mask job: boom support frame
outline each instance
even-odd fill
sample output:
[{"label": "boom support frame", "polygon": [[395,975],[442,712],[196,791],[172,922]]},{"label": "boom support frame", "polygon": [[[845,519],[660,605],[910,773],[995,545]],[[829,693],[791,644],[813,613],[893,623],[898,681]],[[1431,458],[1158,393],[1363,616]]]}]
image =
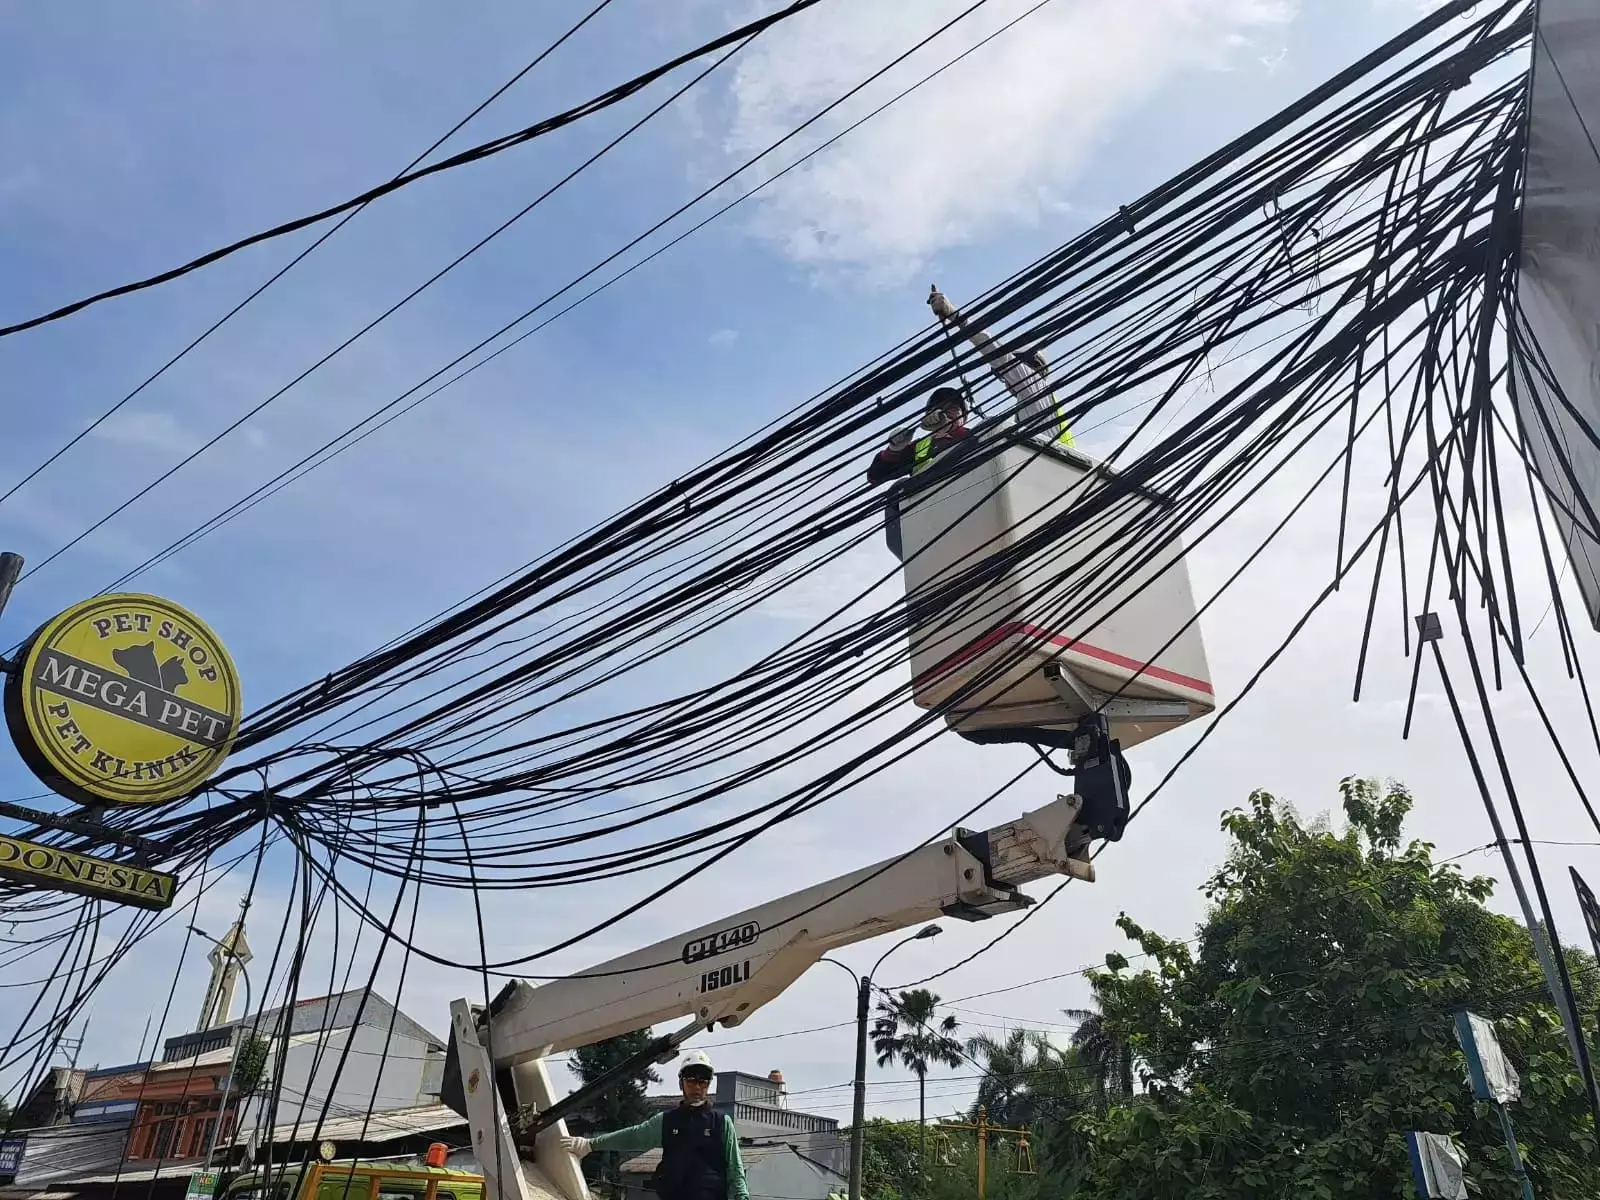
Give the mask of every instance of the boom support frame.
[{"label": "boom support frame", "polygon": [[[1076,793],[985,831],[960,830],[902,855],[695,929],[543,986],[514,979],[486,1006],[454,1001],[441,1100],[467,1118],[486,1182],[486,1200],[589,1200],[582,1172],[560,1145],[566,1119],[604,1091],[650,1064],[669,1061],[686,1040],[702,1030],[736,1027],[780,994],[828,951],[944,916],[972,922],[1023,909],[1035,902],[1020,887],[1055,874],[1093,881],[1082,801]],[[544,1064],[548,1055],[687,1016],[687,1022],[593,1082],[557,1101]]]}]

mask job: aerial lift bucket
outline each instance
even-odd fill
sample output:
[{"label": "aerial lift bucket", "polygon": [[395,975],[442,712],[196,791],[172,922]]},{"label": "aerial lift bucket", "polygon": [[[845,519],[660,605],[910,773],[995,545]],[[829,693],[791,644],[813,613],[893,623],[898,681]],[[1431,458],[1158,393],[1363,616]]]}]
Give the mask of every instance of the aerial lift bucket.
[{"label": "aerial lift bucket", "polygon": [[924,709],[944,708],[949,727],[971,740],[1068,747],[1082,717],[1100,713],[1124,749],[1214,711],[1215,699],[1181,541],[1161,518],[1171,501],[1131,485],[1087,456],[1056,444],[1021,441],[1005,445],[991,432],[985,445],[904,488],[896,500],[906,593],[914,701]]}]

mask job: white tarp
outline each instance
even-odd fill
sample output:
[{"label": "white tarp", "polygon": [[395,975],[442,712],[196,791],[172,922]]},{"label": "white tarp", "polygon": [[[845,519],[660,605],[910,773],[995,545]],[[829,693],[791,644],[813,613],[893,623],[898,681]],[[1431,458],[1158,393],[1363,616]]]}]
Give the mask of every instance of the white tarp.
[{"label": "white tarp", "polygon": [[1593,625],[1600,630],[1600,424],[1600,5],[1593,0],[1540,0],[1534,44],[1532,93],[1518,297],[1521,319],[1538,352],[1515,356],[1514,375],[1518,413],[1538,473],[1567,513],[1556,510],[1556,520]]},{"label": "white tarp", "polygon": [[1500,1046],[1493,1023],[1472,1013],[1458,1013],[1456,1018],[1458,1040],[1467,1058],[1469,1081],[1479,1099],[1491,1099],[1502,1106],[1520,1099],[1520,1081],[1517,1073]]},{"label": "white tarp", "polygon": [[1419,1196],[1426,1200],[1467,1200],[1468,1194],[1465,1182],[1465,1156],[1449,1135],[1413,1131],[1407,1133],[1408,1145]]}]

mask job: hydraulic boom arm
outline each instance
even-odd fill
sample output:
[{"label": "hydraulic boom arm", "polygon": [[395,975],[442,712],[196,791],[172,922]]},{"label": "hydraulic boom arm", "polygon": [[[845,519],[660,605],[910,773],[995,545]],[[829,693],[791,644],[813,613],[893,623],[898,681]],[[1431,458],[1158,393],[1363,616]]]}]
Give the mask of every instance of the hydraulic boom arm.
[{"label": "hydraulic boom arm", "polygon": [[[666,1061],[693,1032],[737,1025],[775,998],[828,951],[943,916],[976,921],[1033,904],[1020,886],[1058,873],[1093,880],[1075,795],[983,832],[958,831],[944,840],[689,931],[541,987],[514,980],[485,1008],[454,1001],[442,1099],[467,1117],[486,1182],[486,1200],[588,1200],[577,1162],[561,1150],[562,1118],[612,1082],[602,1079],[557,1103],[543,1060],[548,1055],[676,1019],[688,1018],[687,1024],[656,1040],[638,1060],[612,1073],[623,1078],[653,1060]],[[519,1161],[531,1152],[538,1165]]]}]

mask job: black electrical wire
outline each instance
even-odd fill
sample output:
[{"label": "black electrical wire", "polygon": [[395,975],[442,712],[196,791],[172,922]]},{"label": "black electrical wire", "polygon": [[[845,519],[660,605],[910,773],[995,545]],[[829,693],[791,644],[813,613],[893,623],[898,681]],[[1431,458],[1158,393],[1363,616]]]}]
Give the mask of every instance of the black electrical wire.
[{"label": "black electrical wire", "polygon": [[[340,219],[228,310],[119,400],[0,495],[0,504],[4,503],[158,379],[326,242],[366,208],[363,203],[347,211]],[[400,170],[394,179],[399,179],[420,164],[610,5],[614,0],[601,0],[597,5]]]},{"label": "black electrical wire", "polygon": [[0,328],[0,338],[70,316],[96,303],[172,281],[250,246],[297,231],[373,201],[428,176],[485,159],[590,116],[623,101],[681,67],[754,36],[814,6],[820,0],[794,0],[787,7],[743,25],[670,60],[579,105],[521,129],[465,150],[428,166],[409,171],[341,203],[243,238],[165,272],[94,294],[35,317]]},{"label": "black electrical wire", "polygon": [[[685,878],[778,826],[850,793],[932,740],[962,702],[992,689],[1014,659],[998,656],[938,705],[907,721],[896,715],[909,693],[900,641],[909,630],[958,635],[969,611],[1019,571],[1031,582],[1007,604],[1045,628],[1092,632],[1129,602],[1147,573],[1211,538],[1325,434],[1344,432],[1316,488],[1342,468],[1341,543],[1357,442],[1388,435],[1389,504],[1368,535],[1335,555],[1334,579],[1290,632],[1285,647],[1357,564],[1381,559],[1400,511],[1438,471],[1466,472],[1455,536],[1473,519],[1474,556],[1451,559],[1454,587],[1484,565],[1499,510],[1481,397],[1502,376],[1461,351],[1462,333],[1498,310],[1493,281],[1507,268],[1493,233],[1521,110],[1517,82],[1469,91],[1465,82],[1526,48],[1527,8],[1508,3],[1453,32],[1436,16],[1274,120],[987,293],[968,310],[1008,347],[1056,347],[1058,401],[1075,426],[1113,406],[1148,409],[1077,494],[1023,517],[1011,544],[982,547],[952,565],[906,606],[877,607],[870,594],[900,573],[881,575],[760,657],[663,697],[630,696],[629,684],[806,582],[874,534],[880,503],[859,481],[860,457],[925,390],[980,365],[935,330],[463,604],[251,716],[204,824],[178,803],[154,814],[182,854],[205,857],[265,818],[286,831],[328,896],[377,929],[384,917],[369,910],[371,880],[470,890],[481,921],[483,893],[675,871],[634,903],[571,937],[513,960],[455,958],[405,939],[405,954],[496,973],[561,951],[673,891]],[[945,483],[969,514],[1040,460],[1038,453],[996,462],[1040,431],[997,420],[965,462],[974,481]],[[1192,412],[1200,366],[1242,339],[1264,338],[1272,354]],[[401,834],[446,794],[461,826],[460,849],[436,844],[420,862]],[[1516,611],[1508,573],[1488,589],[1496,616]],[[1395,441],[1396,379],[1415,383]],[[1284,528],[1285,521],[1201,607],[1207,609]],[[271,790],[238,791],[246,774],[269,777]],[[1007,654],[1033,653],[1043,635],[1025,634]],[[1382,386],[1382,402],[1357,410],[1361,389]],[[367,874],[367,896],[340,876],[350,868]],[[737,797],[714,821],[694,810]],[[1215,716],[1181,766],[1237,702]],[[1127,396],[1148,387],[1156,397],[1129,407]],[[768,785],[794,767],[810,778]],[[1297,249],[1314,231],[1315,255]]]}]

